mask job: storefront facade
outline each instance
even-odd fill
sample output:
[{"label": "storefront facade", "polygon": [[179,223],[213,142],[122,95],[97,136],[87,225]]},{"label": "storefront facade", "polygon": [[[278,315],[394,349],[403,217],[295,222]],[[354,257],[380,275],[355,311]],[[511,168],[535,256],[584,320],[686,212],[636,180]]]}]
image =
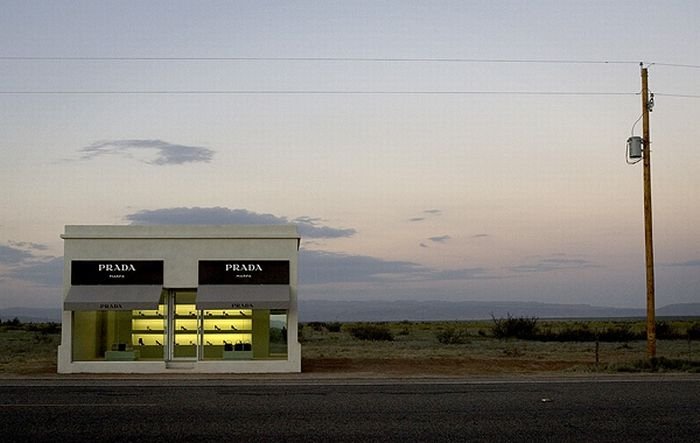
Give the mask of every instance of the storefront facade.
[{"label": "storefront facade", "polygon": [[161,372],[232,373],[301,372],[301,350],[297,338],[297,258],[300,239],[293,225],[255,226],[226,225],[222,226],[66,226],[64,235],[64,282],[62,328],[62,341],[58,351],[58,373],[157,373]]}]

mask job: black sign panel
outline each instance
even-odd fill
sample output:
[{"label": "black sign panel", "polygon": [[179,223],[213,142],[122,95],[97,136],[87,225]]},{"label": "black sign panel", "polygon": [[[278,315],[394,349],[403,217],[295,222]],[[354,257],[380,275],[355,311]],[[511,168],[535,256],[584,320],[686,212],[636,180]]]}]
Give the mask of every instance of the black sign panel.
[{"label": "black sign panel", "polygon": [[221,260],[210,260],[208,261],[199,261],[199,285],[242,285],[246,284],[255,285],[265,284],[278,285],[289,285],[290,275],[289,261],[273,260],[257,260],[243,261]]},{"label": "black sign panel", "polygon": [[71,262],[71,285],[163,285],[163,261],[129,260],[75,260]]}]

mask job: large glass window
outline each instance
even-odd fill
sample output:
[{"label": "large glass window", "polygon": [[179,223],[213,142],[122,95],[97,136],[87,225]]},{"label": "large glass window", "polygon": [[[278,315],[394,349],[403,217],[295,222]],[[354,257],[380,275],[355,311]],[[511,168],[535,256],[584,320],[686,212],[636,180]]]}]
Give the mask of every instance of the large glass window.
[{"label": "large glass window", "polygon": [[166,315],[165,297],[162,295],[158,309],[148,310],[80,311],[72,311],[72,361],[115,360],[163,359],[165,338]]},{"label": "large glass window", "polygon": [[167,306],[162,302],[157,310],[136,310],[132,311],[132,338],[131,343],[134,349],[138,350],[139,355],[139,359],[149,360],[147,359],[163,360],[166,340],[167,312]]},{"label": "large glass window", "polygon": [[131,342],[131,311],[74,311],[73,316],[72,341],[73,347],[73,360],[78,361],[103,360],[118,356],[111,351],[122,352],[121,356],[127,357],[126,352],[131,353],[128,357],[132,360],[136,358]]},{"label": "large glass window", "polygon": [[196,293],[193,289],[164,292],[157,309],[144,309],[113,311],[74,311],[72,325],[73,361],[107,360],[157,360],[180,359],[230,360],[265,359],[285,359],[288,354],[287,348],[288,310],[250,309],[220,309],[198,310],[196,306]]},{"label": "large glass window", "polygon": [[173,336],[174,342],[172,358],[176,359],[181,358],[196,359],[199,342],[198,332],[199,328],[199,314],[196,308],[194,291],[177,291],[175,294],[174,307],[175,313],[173,321]]},{"label": "large glass window", "polygon": [[287,358],[287,310],[271,310],[269,318],[269,349],[270,357]]},{"label": "large glass window", "polygon": [[224,359],[228,360],[253,358],[253,314],[252,310],[228,309],[204,310],[202,323],[203,359]]}]

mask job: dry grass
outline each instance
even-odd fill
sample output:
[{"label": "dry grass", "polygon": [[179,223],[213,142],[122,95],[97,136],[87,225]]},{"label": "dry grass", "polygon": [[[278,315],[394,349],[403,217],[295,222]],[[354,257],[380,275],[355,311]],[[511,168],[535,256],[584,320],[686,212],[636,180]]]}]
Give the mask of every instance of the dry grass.
[{"label": "dry grass", "polygon": [[[615,367],[646,358],[646,341],[634,341],[623,343],[598,343],[598,365],[596,365],[596,342],[548,342],[517,340],[499,340],[489,336],[490,322],[402,322],[388,324],[394,335],[394,341],[363,341],[355,339],[345,332],[329,332],[323,328],[302,327],[302,338],[303,371],[311,372],[381,373],[403,375],[446,375],[479,374],[530,373],[561,371],[592,371]],[[693,356],[686,340],[658,340],[657,345],[657,356],[672,359],[687,359]],[[437,338],[438,332],[450,327],[467,329],[468,341],[464,344],[441,344]],[[696,360],[700,357],[700,343],[694,342]]]},{"label": "dry grass", "polygon": [[57,368],[56,362],[57,354],[57,348],[60,343],[60,334],[43,334],[39,332],[19,330],[6,330],[0,329],[0,374],[36,374],[55,373]]},{"label": "dry grass", "polygon": [[[490,337],[491,321],[472,321],[468,322],[404,322],[386,323],[394,337],[393,341],[366,341],[353,338],[345,329],[350,326],[345,323],[338,332],[331,332],[319,325],[315,328],[305,325],[301,328],[300,337],[302,344],[302,370],[311,373],[364,374],[408,376],[452,376],[482,374],[501,374],[604,371],[612,371],[646,358],[646,342],[642,340],[619,343],[600,343],[598,349],[599,364],[596,365],[596,342],[548,342],[517,340],[501,340]],[[59,334],[0,328],[0,374],[51,374],[56,372],[56,350],[61,338]],[[700,341],[674,340],[658,340],[656,356],[674,360],[700,361]],[[466,342],[462,344],[440,344],[437,333],[448,328],[455,328],[466,331]],[[571,322],[542,322],[551,329],[564,327]],[[604,321],[590,321],[590,328],[604,327]],[[675,327],[683,329],[684,323],[678,321]],[[643,328],[643,325],[635,323],[634,328]]]}]

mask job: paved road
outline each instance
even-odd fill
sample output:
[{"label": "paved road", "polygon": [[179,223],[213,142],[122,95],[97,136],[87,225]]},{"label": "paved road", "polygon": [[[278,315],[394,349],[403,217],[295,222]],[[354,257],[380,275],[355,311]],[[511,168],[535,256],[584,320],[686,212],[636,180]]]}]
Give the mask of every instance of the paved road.
[{"label": "paved road", "polygon": [[197,382],[188,380],[158,380],[0,381],[0,437],[2,441],[292,441],[443,441],[700,441],[700,379],[670,377],[628,380],[490,381],[316,381],[298,383],[215,380]]}]

